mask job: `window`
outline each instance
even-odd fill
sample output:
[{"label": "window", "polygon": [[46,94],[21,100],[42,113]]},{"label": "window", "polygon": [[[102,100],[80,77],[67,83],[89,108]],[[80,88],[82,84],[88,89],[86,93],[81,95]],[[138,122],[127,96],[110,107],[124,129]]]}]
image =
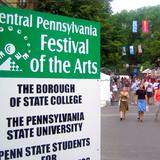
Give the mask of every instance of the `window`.
[{"label": "window", "polygon": [[27,1],[26,3],[27,0],[19,0],[18,5],[20,8],[25,8],[27,4]]}]

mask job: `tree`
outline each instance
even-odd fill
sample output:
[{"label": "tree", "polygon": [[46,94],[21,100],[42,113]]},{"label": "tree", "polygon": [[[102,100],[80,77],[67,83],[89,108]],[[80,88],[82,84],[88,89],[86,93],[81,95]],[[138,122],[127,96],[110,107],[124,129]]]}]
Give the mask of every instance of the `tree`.
[{"label": "tree", "polygon": [[[38,4],[37,10],[44,12],[49,12],[55,14],[66,16],[96,21],[101,23],[101,66],[104,67],[115,70],[115,67],[120,73],[125,71],[123,65],[128,64],[132,66],[135,64],[141,65],[148,67],[155,67],[154,62],[155,61],[160,58],[160,21],[159,17],[160,13],[160,6],[150,7],[146,7],[135,10],[129,12],[125,10],[118,14],[112,15],[111,5],[110,4],[112,0],[41,0]],[[150,26],[150,32],[146,34],[147,33],[142,33],[141,28],[141,23],[142,19],[148,19]],[[139,29],[137,33],[132,33],[132,20],[137,20]],[[129,46],[131,45],[135,46],[135,55],[131,56],[129,53]],[[142,46],[143,52],[142,56],[138,55],[137,47],[140,43]],[[127,50],[127,56],[122,56],[122,46],[126,46]],[[150,63],[146,63],[147,60]],[[130,70],[132,73],[132,68]]]},{"label": "tree", "polygon": [[112,28],[112,27],[110,24],[110,17],[112,12],[110,2],[113,0],[41,0],[38,5],[37,10],[44,12],[49,12],[55,14],[66,16],[74,17],[84,19],[91,20],[95,21],[100,22],[101,26],[101,65],[104,66],[107,64],[107,54],[109,50],[108,49],[110,43],[109,32]]},{"label": "tree", "polygon": [[[155,62],[160,56],[160,21],[159,17],[160,11],[160,6],[157,6],[153,7],[146,7],[135,10],[133,10],[129,12],[125,11],[125,10],[118,14],[112,16],[113,24],[115,26],[115,30],[113,31],[114,35],[111,36],[115,38],[112,40],[113,44],[111,48],[112,50],[109,54],[117,55],[117,44],[121,44],[123,45],[119,45],[119,55],[121,55],[119,58],[120,60],[118,61],[116,60],[118,64],[116,65],[121,66],[123,65],[119,63],[123,63],[125,64],[129,63],[130,65],[131,66],[135,64],[146,67],[156,67],[157,64]],[[121,50],[122,46],[127,46],[129,48],[130,45],[132,45],[136,48],[134,57],[129,55],[129,49],[128,51],[128,55],[124,58],[121,54]],[[142,33],[141,27],[141,23],[144,18],[144,20],[148,20],[150,25],[149,28],[149,33]],[[133,20],[137,20],[138,22],[138,32],[136,33],[132,33],[132,24]],[[138,51],[137,48],[140,43],[142,46],[143,51],[142,55],[138,55]],[[125,24],[125,28],[121,26]],[[123,68],[119,69],[123,71]]]}]

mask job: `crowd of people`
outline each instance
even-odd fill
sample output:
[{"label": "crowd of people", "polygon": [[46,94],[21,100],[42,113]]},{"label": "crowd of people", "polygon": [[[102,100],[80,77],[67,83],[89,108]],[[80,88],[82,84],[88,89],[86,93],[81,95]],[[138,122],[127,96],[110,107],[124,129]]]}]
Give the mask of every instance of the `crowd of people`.
[{"label": "crowd of people", "polygon": [[123,78],[123,77],[119,80],[117,80],[113,82],[111,86],[112,96],[112,101],[118,102],[119,108],[120,117],[120,121],[125,120],[126,118],[126,112],[130,110],[129,109],[130,104],[131,104],[137,107],[137,117],[138,121],[143,122],[144,120],[144,113],[147,111],[149,111],[149,107],[152,103],[155,107],[155,120],[157,120],[159,112],[160,112],[160,80],[156,79],[154,81],[151,79],[140,79],[136,78],[132,80],[131,79]]}]

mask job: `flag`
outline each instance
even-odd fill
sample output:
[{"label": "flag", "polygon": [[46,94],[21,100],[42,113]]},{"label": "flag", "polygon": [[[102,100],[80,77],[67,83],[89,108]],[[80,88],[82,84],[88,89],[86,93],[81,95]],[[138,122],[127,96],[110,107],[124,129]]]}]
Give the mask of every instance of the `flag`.
[{"label": "flag", "polygon": [[132,24],[132,31],[133,33],[137,33],[138,29],[138,24],[136,20],[134,20]]},{"label": "flag", "polygon": [[126,47],[124,47],[126,46],[122,47],[122,54],[123,56],[126,55]]},{"label": "flag", "polygon": [[136,66],[133,70],[133,76],[138,76],[138,68]]},{"label": "flag", "polygon": [[134,55],[134,46],[130,46],[129,49],[130,47],[130,54],[133,55]]},{"label": "flag", "polygon": [[142,54],[142,48],[141,44],[139,45],[138,46],[138,54]]},{"label": "flag", "polygon": [[142,20],[142,32],[147,33],[149,32],[149,24],[148,20]]},{"label": "flag", "polygon": [[141,73],[143,70],[143,66],[141,66],[140,69]]}]

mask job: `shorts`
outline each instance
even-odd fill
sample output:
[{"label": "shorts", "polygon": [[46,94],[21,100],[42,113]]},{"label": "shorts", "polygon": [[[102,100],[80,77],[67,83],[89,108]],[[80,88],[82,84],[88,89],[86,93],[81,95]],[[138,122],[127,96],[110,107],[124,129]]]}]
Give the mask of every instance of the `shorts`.
[{"label": "shorts", "polygon": [[138,112],[146,112],[146,101],[142,99],[138,99]]},{"label": "shorts", "polygon": [[147,97],[152,97],[153,93],[152,95],[152,92],[147,92]]}]

